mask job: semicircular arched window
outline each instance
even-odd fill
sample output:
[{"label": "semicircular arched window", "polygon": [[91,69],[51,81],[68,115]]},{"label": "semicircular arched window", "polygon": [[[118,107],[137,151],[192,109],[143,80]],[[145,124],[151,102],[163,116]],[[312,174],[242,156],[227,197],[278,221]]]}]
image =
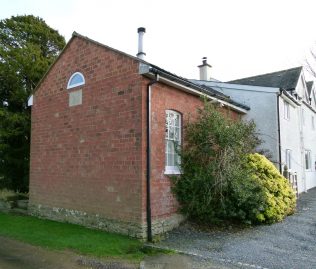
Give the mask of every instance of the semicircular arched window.
[{"label": "semicircular arched window", "polygon": [[70,89],[78,86],[83,85],[85,84],[85,80],[83,75],[79,72],[77,72],[73,74],[70,78],[67,85],[67,89]]}]

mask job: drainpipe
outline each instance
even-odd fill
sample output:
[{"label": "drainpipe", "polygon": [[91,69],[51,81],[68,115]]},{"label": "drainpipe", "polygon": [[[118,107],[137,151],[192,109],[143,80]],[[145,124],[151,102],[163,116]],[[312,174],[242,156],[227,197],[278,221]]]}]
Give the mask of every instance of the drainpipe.
[{"label": "drainpipe", "polygon": [[147,165],[146,184],[146,204],[147,226],[147,238],[149,242],[152,242],[152,231],[151,210],[151,182],[150,184],[151,178],[150,179],[151,173],[151,95],[152,85],[158,82],[159,80],[159,76],[157,73],[155,78],[147,84],[147,128],[146,132],[147,138],[147,153],[146,157],[147,161]]},{"label": "drainpipe", "polygon": [[283,90],[281,88],[280,91],[277,95],[277,116],[278,120],[277,124],[278,130],[278,134],[279,150],[279,169],[281,174],[282,174],[282,170],[281,155],[282,157],[281,152],[282,148],[281,147],[281,142],[280,125],[280,115],[279,100]]}]

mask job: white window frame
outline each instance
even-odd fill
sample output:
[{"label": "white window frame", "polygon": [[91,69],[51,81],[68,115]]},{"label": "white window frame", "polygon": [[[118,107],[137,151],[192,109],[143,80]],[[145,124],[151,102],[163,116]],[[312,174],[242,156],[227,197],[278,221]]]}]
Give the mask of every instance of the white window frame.
[{"label": "white window frame", "polygon": [[286,149],[285,154],[285,161],[286,165],[289,170],[292,169],[292,150],[288,149]]},{"label": "white window frame", "polygon": [[311,171],[312,167],[310,166],[312,165],[311,158],[311,150],[305,150],[304,155],[305,170],[310,171]]},{"label": "white window frame", "polygon": [[290,120],[290,106],[289,102],[288,102],[284,100],[284,119],[289,120]]},{"label": "white window frame", "polygon": [[[182,132],[182,116],[179,112],[172,110],[166,110],[165,113],[165,169],[164,173],[167,174],[180,174],[180,170],[178,165],[168,166],[168,153],[170,152],[167,152],[168,148],[168,142],[172,141],[173,143],[177,143],[179,147],[181,146]],[[179,117],[179,126],[171,125],[167,122],[168,117],[172,114]],[[172,140],[169,136],[169,133],[170,127],[174,127],[175,130],[177,126],[178,128],[178,138],[173,138]],[[179,157],[174,148],[174,152],[171,152],[176,156],[177,156],[179,163],[180,161],[180,157]],[[173,161],[175,162],[175,158]]]},{"label": "white window frame", "polygon": [[312,130],[315,130],[315,123],[314,116],[311,116],[311,122]]},{"label": "white window frame", "polygon": [[[85,84],[85,79],[82,73],[78,72],[76,72],[73,74],[72,75],[68,81],[67,88],[68,89],[74,88]],[[82,78],[83,82],[76,83],[74,84],[70,84],[72,79],[76,76],[77,75],[78,75]]]}]

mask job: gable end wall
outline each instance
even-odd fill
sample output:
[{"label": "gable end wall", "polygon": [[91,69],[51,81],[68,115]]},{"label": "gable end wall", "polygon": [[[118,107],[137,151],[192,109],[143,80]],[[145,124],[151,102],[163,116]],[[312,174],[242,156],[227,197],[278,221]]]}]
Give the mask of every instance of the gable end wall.
[{"label": "gable end wall", "polygon": [[[142,104],[140,78],[138,74],[138,61],[92,43],[80,38],[74,38],[49,72],[34,95],[34,103],[32,110],[31,169],[30,176],[30,210],[33,214],[56,220],[71,222],[131,235],[137,237],[143,237],[142,218],[142,137]],[[74,72],[80,72],[84,75],[86,84],[69,90],[65,89],[69,79]],[[82,90],[82,104],[69,107],[69,93],[76,92],[78,88]]]}]

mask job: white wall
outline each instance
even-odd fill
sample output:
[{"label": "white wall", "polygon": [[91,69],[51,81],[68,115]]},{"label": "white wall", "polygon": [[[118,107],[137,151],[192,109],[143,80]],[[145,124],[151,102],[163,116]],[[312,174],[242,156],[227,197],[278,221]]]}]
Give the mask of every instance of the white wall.
[{"label": "white wall", "polygon": [[[241,85],[216,82],[209,82],[201,81],[200,84],[206,84],[214,89],[223,93],[231,97],[233,100],[248,106],[250,109],[243,118],[247,120],[253,120],[256,124],[258,135],[263,142],[259,149],[268,151],[269,158],[276,166],[279,170],[279,154],[278,133],[277,110],[277,96],[279,89],[277,88],[264,87]],[[199,83],[199,81],[194,81],[195,83]]]},{"label": "white wall", "polygon": [[[311,150],[311,170],[306,170],[304,166],[306,181],[306,190],[307,190],[311,188],[316,187],[316,172],[315,168],[316,160],[316,129],[315,131],[316,125],[316,116],[314,112],[307,106],[304,103],[301,108],[304,112],[305,118],[305,122],[303,125],[303,132],[304,148],[307,150]],[[315,128],[313,130],[312,123],[312,117],[313,115],[314,119]]]},{"label": "white wall", "polygon": [[[316,172],[315,168],[316,156],[316,130],[312,126],[312,117],[314,117],[314,123],[316,129],[316,113],[307,105],[303,101],[300,107],[300,112],[299,125],[301,129],[300,137],[301,150],[302,174],[303,182],[302,187],[300,191],[306,191],[311,188],[316,187]],[[296,87],[296,91],[298,95],[302,97],[305,102],[309,103],[308,94],[304,74],[302,73],[299,79]],[[311,150],[311,169],[306,169],[305,164],[305,150]],[[314,94],[312,91],[312,106],[314,106],[314,100],[313,96]],[[305,120],[303,120],[303,113],[304,117]]]},{"label": "white wall", "polygon": [[304,78],[302,74],[301,75],[298,80],[295,90],[297,94],[301,97],[305,99],[305,98],[309,98],[307,96],[308,94],[306,90],[306,86]]},{"label": "white wall", "polygon": [[[288,149],[292,151],[291,157],[291,172],[296,172],[298,177],[298,188],[299,192],[305,191],[305,184],[304,169],[303,164],[300,134],[300,125],[301,109],[299,105],[294,104],[289,100],[285,100],[282,96],[279,98],[280,116],[280,124],[281,156],[282,170],[286,162],[286,150]],[[284,113],[285,115],[284,105],[286,101],[289,105],[290,111],[290,115],[289,119],[286,119]]]}]

